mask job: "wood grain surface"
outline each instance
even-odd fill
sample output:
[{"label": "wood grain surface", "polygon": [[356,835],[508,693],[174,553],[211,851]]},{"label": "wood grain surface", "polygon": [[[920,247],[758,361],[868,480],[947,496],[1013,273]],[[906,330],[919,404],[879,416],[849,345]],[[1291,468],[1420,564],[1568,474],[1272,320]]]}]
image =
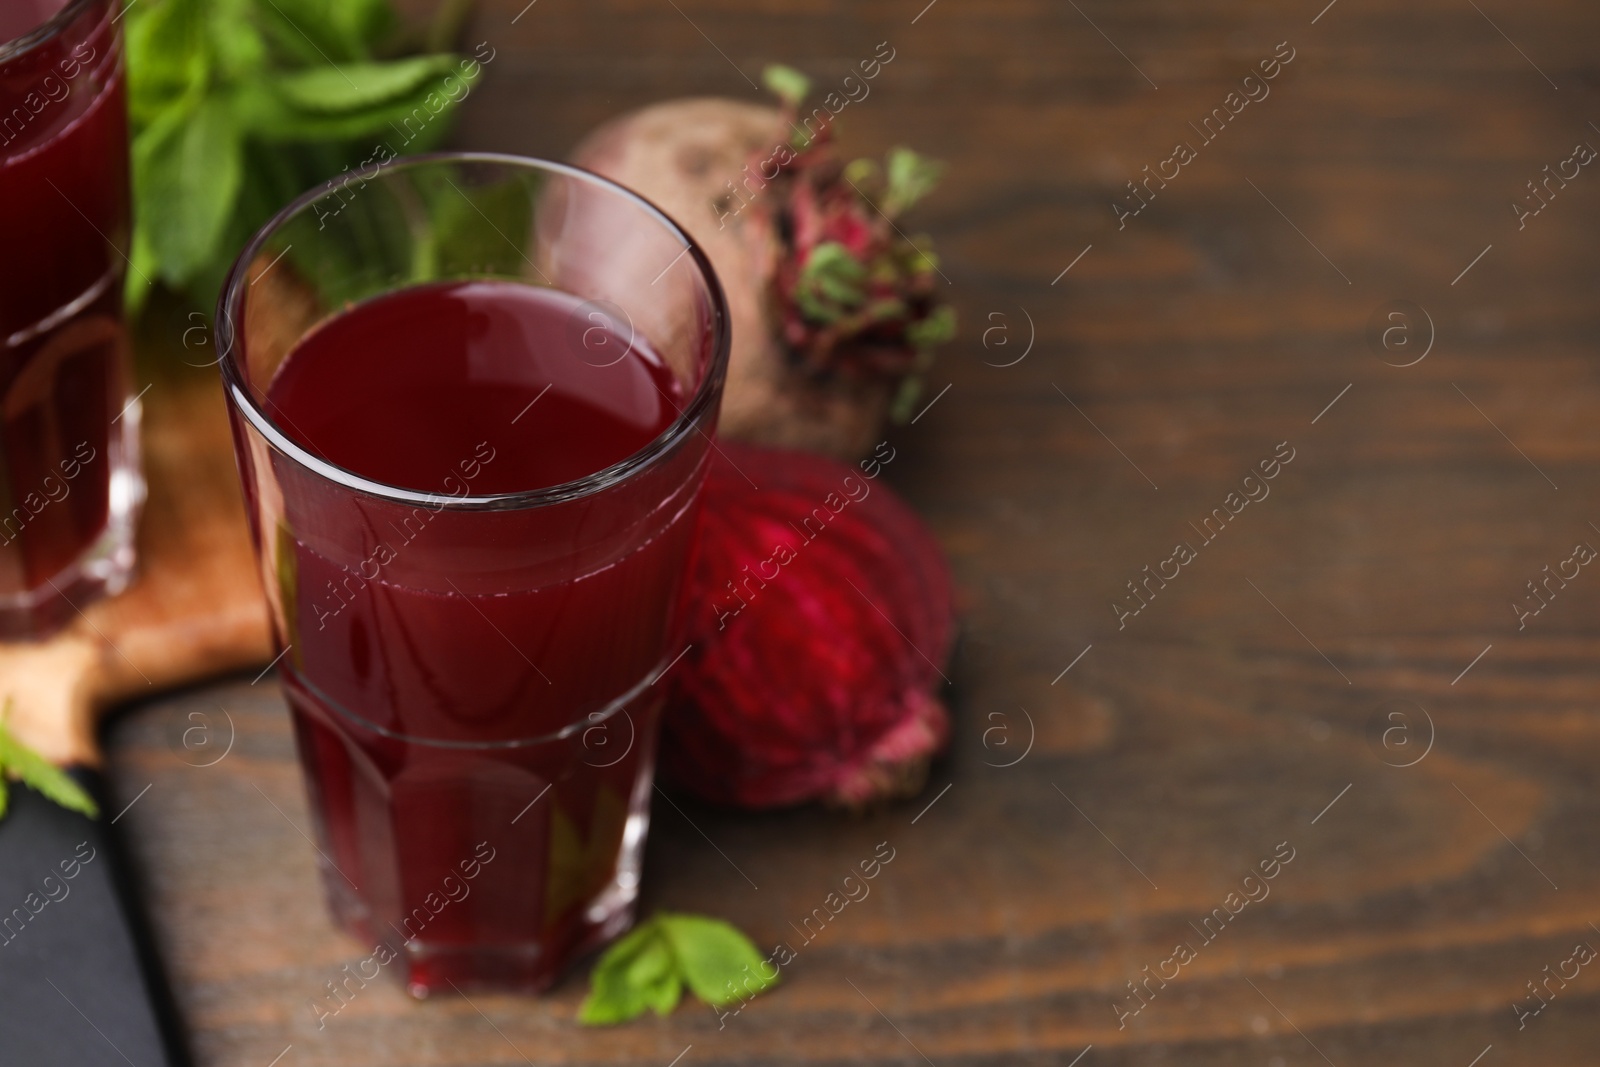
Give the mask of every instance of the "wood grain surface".
[{"label": "wood grain surface", "polygon": [[[192,691],[128,710],[108,735],[115,787],[198,1063],[210,1067],[544,1064],[1312,1065],[1593,1065],[1600,1041],[1600,968],[1558,982],[1580,942],[1597,946],[1600,572],[1568,561],[1579,542],[1600,547],[1600,384],[1595,361],[1600,175],[1585,166],[1520,226],[1512,205],[1584,140],[1598,147],[1600,8],[1574,2],[1298,0],[759,2],[725,0],[485,0],[467,33],[497,49],[455,138],[459,146],[561,156],[599,120],[656,98],[711,93],[747,97],[764,62],[789,61],[830,86],[887,39],[896,57],[841,119],[847,146],[864,151],[903,142],[951,162],[948,180],[915,220],[936,238],[963,330],[930,377],[932,406],[899,433],[892,478],[941,535],[964,590],[964,638],[953,667],[954,744],[921,798],[857,820],[810,810],[752,817],[659,798],[648,852],[645,905],[716,913],[798,952],[780,989],[725,1020],[700,1007],[602,1032],[575,1026],[581,973],[543,999],[484,996],[413,1003],[395,985],[373,984],[320,1030],[309,999],[370,949],[335,933],[325,918],[289,727],[271,676]],[[796,928],[881,841],[896,851],[871,890],[807,943]],[[1283,42],[1294,56],[1209,144],[1192,129]],[[1182,141],[1196,155],[1122,228],[1112,204]],[[1146,566],[1172,574],[1120,628],[1116,609]],[[1579,571],[1518,624],[1544,566]],[[1269,483],[1243,480],[1286,441],[1294,456]],[[1195,528],[1217,507],[1229,521],[1209,544]],[[1270,883],[1244,878],[1289,849]],[[1371,321],[1403,332],[1369,340]]]}]

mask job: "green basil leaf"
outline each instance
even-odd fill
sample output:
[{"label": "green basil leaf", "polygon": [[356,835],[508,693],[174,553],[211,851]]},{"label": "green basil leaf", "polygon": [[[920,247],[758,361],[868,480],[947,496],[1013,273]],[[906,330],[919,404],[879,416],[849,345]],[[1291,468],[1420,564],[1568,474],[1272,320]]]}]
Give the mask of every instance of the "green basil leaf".
[{"label": "green basil leaf", "polygon": [[399,21],[387,0],[338,0],[327,6],[327,17],[339,26],[348,39],[359,41],[369,53],[397,29]]},{"label": "green basil leaf", "polygon": [[252,17],[257,0],[208,0],[209,14],[206,27],[214,68],[230,81],[254,81],[267,66],[270,58],[268,44]]},{"label": "green basil leaf", "polygon": [[629,963],[624,972],[623,979],[636,993],[637,1001],[650,1008],[659,1016],[670,1014],[680,1000],[683,984],[671,947],[663,935],[650,940],[645,949]]},{"label": "green basil leaf", "polygon": [[275,140],[295,139],[301,116],[289,103],[265,84],[263,80],[233,86],[230,93],[230,108],[236,123],[244,136]]},{"label": "green basil leaf", "polygon": [[[390,290],[397,280],[415,279],[416,247],[412,227],[416,225],[417,205],[401,182],[362,182],[362,174],[370,176],[376,164],[356,164],[348,169],[356,177],[346,178],[336,171],[331,192],[325,192],[314,203],[303,224],[319,228],[318,242],[295,242],[284,261],[307,277],[317,277],[324,299],[334,306],[357,302]],[[329,184],[318,183],[326,191]]]},{"label": "green basil leaf", "polygon": [[762,83],[789,107],[798,107],[810,91],[810,78],[793,68],[779,64],[770,64],[762,72]]},{"label": "green basil leaf", "polygon": [[720,1007],[777,985],[777,975],[765,976],[763,968],[769,966],[754,944],[736,928],[725,922],[704,916],[664,913],[656,917],[671,944],[685,982],[697,998],[714,1007]]},{"label": "green basil leaf", "polygon": [[[579,1009],[579,1022],[585,1025],[612,1025],[634,1018],[658,1001],[646,995],[653,991],[630,980],[632,972],[641,960],[649,961],[653,954],[664,955],[670,967],[673,963],[670,948],[656,922],[645,922],[610,946],[602,955],[591,974],[591,989]],[[646,962],[643,973],[650,974],[655,970]]]},{"label": "green basil leaf", "polygon": [[577,1021],[584,1026],[602,1026],[613,1025],[628,1021],[638,1016],[648,1007],[633,991],[622,988],[613,989],[610,985],[597,980],[580,1006]]},{"label": "green basil leaf", "polygon": [[135,224],[130,253],[130,268],[124,279],[124,305],[130,317],[138,317],[154,285],[158,269],[145,226]]},{"label": "green basil leaf", "polygon": [[352,0],[260,0],[256,8],[261,27],[269,40],[287,57],[304,66],[313,66],[362,61],[370,57],[368,45],[353,28],[353,20],[337,13]]},{"label": "green basil leaf", "polygon": [[[62,807],[85,814],[91,818],[98,817],[98,807],[86,791],[64,771],[57,767],[17,740],[4,723],[0,723],[0,763],[10,777],[20,781]],[[4,814],[5,800],[0,798],[0,815]]]},{"label": "green basil leaf", "polygon": [[201,0],[154,0],[129,9],[125,39],[130,113],[136,123],[151,121],[163,109],[203,89],[210,67],[209,42],[206,32],[205,13]]},{"label": "green basil leaf", "polygon": [[425,150],[438,142],[448,131],[455,102],[438,88],[442,81],[426,83],[408,94],[379,105],[348,112],[307,112],[293,105],[285,97],[263,84],[237,86],[234,96],[239,125],[251,135],[277,144],[299,144],[311,142],[358,142],[379,137],[392,146],[394,154],[409,154]]},{"label": "green basil leaf", "polygon": [[591,989],[580,1008],[579,1021],[586,1025],[609,1025],[633,1019],[648,1009],[665,1016],[677,1006],[685,985],[701,1000],[717,1008],[768,989],[777,983],[777,975],[763,976],[762,969],[767,965],[752,942],[730,924],[703,916],[662,913],[637,926],[603,953],[591,975]]},{"label": "green basil leaf", "polygon": [[178,288],[218,253],[221,238],[238,195],[242,176],[242,146],[238,129],[223,97],[208,97],[190,116],[173,109],[134,140],[135,185],[142,232],[147,236],[162,279]]},{"label": "green basil leaf", "polygon": [[652,985],[671,975],[676,966],[671,947],[664,937],[653,937],[645,940],[639,952],[627,959],[621,970],[621,978],[629,985],[639,987]]},{"label": "green basil leaf", "polygon": [[[418,47],[412,39],[400,39],[392,0],[139,0],[126,8],[126,41],[134,151],[136,230],[129,254],[136,268],[126,284],[130,310],[138,310],[147,288],[138,271],[207,303],[241,244],[258,225],[296,194],[380,158],[428,150],[446,138],[456,106],[483,68],[431,45],[429,53],[381,63],[374,56]],[[438,253],[448,259],[485,260],[489,237],[459,208],[436,220]],[[374,204],[340,219],[352,250],[389,250],[372,223],[401,210],[367,191]],[[344,264],[351,292],[371,288],[352,262]],[[520,260],[520,251],[497,238],[500,260]],[[479,203],[498,222],[499,205]],[[444,10],[460,12],[462,3],[449,0]]]},{"label": "green basil leaf", "polygon": [[[458,60],[453,56],[439,53],[380,63],[350,63],[335,67],[325,66],[283,73],[271,78],[271,86],[292,107],[314,114],[343,115],[370,110],[412,95],[425,85],[446,95],[445,78],[456,70]],[[455,80],[463,81],[458,73]]]},{"label": "green basil leaf", "polygon": [[673,1011],[681,999],[683,984],[681,977],[676,972],[670,972],[643,991],[643,998],[656,1015],[664,1017]]},{"label": "green basil leaf", "polygon": [[[418,187],[426,202],[433,224],[431,238],[417,280],[426,281],[443,274],[513,277],[521,276],[527,264],[527,244],[532,222],[532,204],[538,199],[528,183],[539,179],[513,178],[488,185],[472,186],[460,177],[453,181],[444,180],[442,171],[418,175]],[[425,185],[423,179],[439,176]]]}]

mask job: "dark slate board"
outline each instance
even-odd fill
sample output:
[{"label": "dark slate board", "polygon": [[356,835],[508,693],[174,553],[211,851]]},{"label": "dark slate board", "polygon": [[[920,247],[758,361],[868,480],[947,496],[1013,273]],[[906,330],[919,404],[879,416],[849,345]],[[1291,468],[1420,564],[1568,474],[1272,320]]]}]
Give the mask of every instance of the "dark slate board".
[{"label": "dark slate board", "polygon": [[[0,823],[0,1062],[9,1067],[178,1067],[186,1065],[158,965],[137,923],[138,909],[108,821],[95,822],[55,806],[30,790],[12,785],[10,813]],[[79,779],[98,794],[98,783],[82,774]]]}]

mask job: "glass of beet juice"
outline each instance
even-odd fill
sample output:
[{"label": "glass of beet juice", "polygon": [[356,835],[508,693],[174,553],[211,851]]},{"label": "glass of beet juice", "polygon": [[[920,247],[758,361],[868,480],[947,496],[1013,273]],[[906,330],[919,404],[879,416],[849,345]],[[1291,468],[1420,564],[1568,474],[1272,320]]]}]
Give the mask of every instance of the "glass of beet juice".
[{"label": "glass of beet juice", "polygon": [[121,39],[116,0],[0,0],[0,637],[38,637],[68,619],[85,599],[122,589],[132,574],[134,522],[144,489],[138,470],[139,405],[130,395],[129,357],[120,304],[129,238],[129,153]]},{"label": "glass of beet juice", "polygon": [[[317,833],[323,881],[335,919],[372,948],[358,981],[401,969],[413,994],[474,985],[527,990],[546,988],[575,956],[620,932],[632,921],[649,810],[663,675],[684,649],[674,627],[728,354],[727,307],[707,258],[675,223],[634,193],[579,169],[510,156],[455,154],[399,159],[381,156],[288,206],[244,249],[220,300],[217,332],[238,457]],[[355,991],[332,987],[326,1010]]]}]

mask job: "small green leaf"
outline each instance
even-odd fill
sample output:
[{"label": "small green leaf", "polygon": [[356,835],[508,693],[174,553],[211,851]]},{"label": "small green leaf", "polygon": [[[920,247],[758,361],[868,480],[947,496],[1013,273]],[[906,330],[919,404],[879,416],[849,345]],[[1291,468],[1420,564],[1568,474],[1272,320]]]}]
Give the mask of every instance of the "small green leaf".
[{"label": "small green leaf", "polygon": [[902,318],[907,312],[906,302],[897,298],[886,298],[873,301],[863,310],[868,321],[883,321]]},{"label": "small green leaf", "polygon": [[852,161],[845,166],[843,173],[845,180],[853,185],[873,187],[877,186],[881,179],[881,171],[877,162],[869,157],[862,157]]},{"label": "small green leaf", "polygon": [[936,187],[944,171],[944,165],[925,158],[907,147],[896,147],[890,151],[887,162],[887,178],[888,188],[881,206],[886,214],[893,218],[908,210]]},{"label": "small green leaf", "polygon": [[744,934],[728,923],[703,916],[663,913],[657,917],[671,943],[685,982],[697,998],[717,1008],[766,990],[777,983],[776,973],[769,977],[761,972],[768,965],[756,947]]},{"label": "small green leaf", "polygon": [[865,301],[864,285],[868,273],[867,268],[857,260],[842,243],[826,240],[813,247],[804,264],[796,281],[794,296],[799,306],[808,319],[819,322],[833,322]]},{"label": "small green leaf", "polygon": [[607,1026],[626,1022],[638,1016],[645,1009],[637,1004],[625,990],[615,992],[597,982],[580,1006],[577,1021],[584,1026]]},{"label": "small green leaf", "polygon": [[675,971],[664,976],[645,993],[645,998],[651,1009],[659,1016],[663,1017],[671,1013],[681,1000],[683,981]]},{"label": "small green leaf", "polygon": [[[85,814],[91,818],[98,818],[98,807],[85,790],[64,771],[57,767],[17,740],[11,733],[7,724],[0,721],[0,765],[10,778],[20,781],[62,807]],[[0,801],[0,815],[4,812],[3,801]]]},{"label": "small green leaf", "polygon": [[940,260],[938,255],[930,250],[932,241],[927,234],[917,234],[912,240],[899,242],[896,249],[905,271],[912,275],[925,275],[930,276],[938,271]]},{"label": "small green leaf", "polygon": [[670,975],[676,966],[671,946],[663,936],[645,939],[640,950],[627,961],[621,976],[629,985],[640,986],[651,985]]},{"label": "small green leaf", "polygon": [[764,85],[790,107],[798,107],[808,94],[810,89],[810,79],[796,69],[780,64],[770,64],[763,70],[762,79]]},{"label": "small green leaf", "polygon": [[579,1009],[579,1022],[585,1025],[610,1025],[634,1018],[653,1005],[646,990],[630,981],[630,976],[636,964],[657,951],[664,953],[671,965],[671,950],[660,929],[653,921],[640,925],[608,948],[602,955],[591,974],[591,989]]},{"label": "small green leaf", "polygon": [[922,392],[922,380],[919,375],[913,374],[903,379],[891,404],[890,420],[893,425],[904,425],[912,415],[913,407]]},{"label": "small green leaf", "polygon": [[680,1000],[683,984],[671,946],[664,936],[656,936],[648,941],[644,949],[629,962],[623,973],[623,981],[636,992],[636,1001],[663,1016],[670,1013]]},{"label": "small green leaf", "polygon": [[9,789],[6,784],[4,778],[0,776],[0,818],[3,818],[7,812],[9,807]]},{"label": "small green leaf", "polygon": [[648,1009],[663,1016],[671,1012],[679,1002],[685,984],[701,1000],[717,1008],[775,986],[777,975],[764,976],[761,968],[769,966],[749,939],[728,923],[702,916],[662,913],[641,924],[605,951],[591,973],[591,989],[579,1009],[579,1022],[585,1025],[611,1025],[633,1019]]},{"label": "small green leaf", "polygon": [[948,342],[956,335],[956,316],[954,308],[948,305],[941,305],[925,318],[911,324],[907,330],[907,337],[916,348],[928,348]]}]

